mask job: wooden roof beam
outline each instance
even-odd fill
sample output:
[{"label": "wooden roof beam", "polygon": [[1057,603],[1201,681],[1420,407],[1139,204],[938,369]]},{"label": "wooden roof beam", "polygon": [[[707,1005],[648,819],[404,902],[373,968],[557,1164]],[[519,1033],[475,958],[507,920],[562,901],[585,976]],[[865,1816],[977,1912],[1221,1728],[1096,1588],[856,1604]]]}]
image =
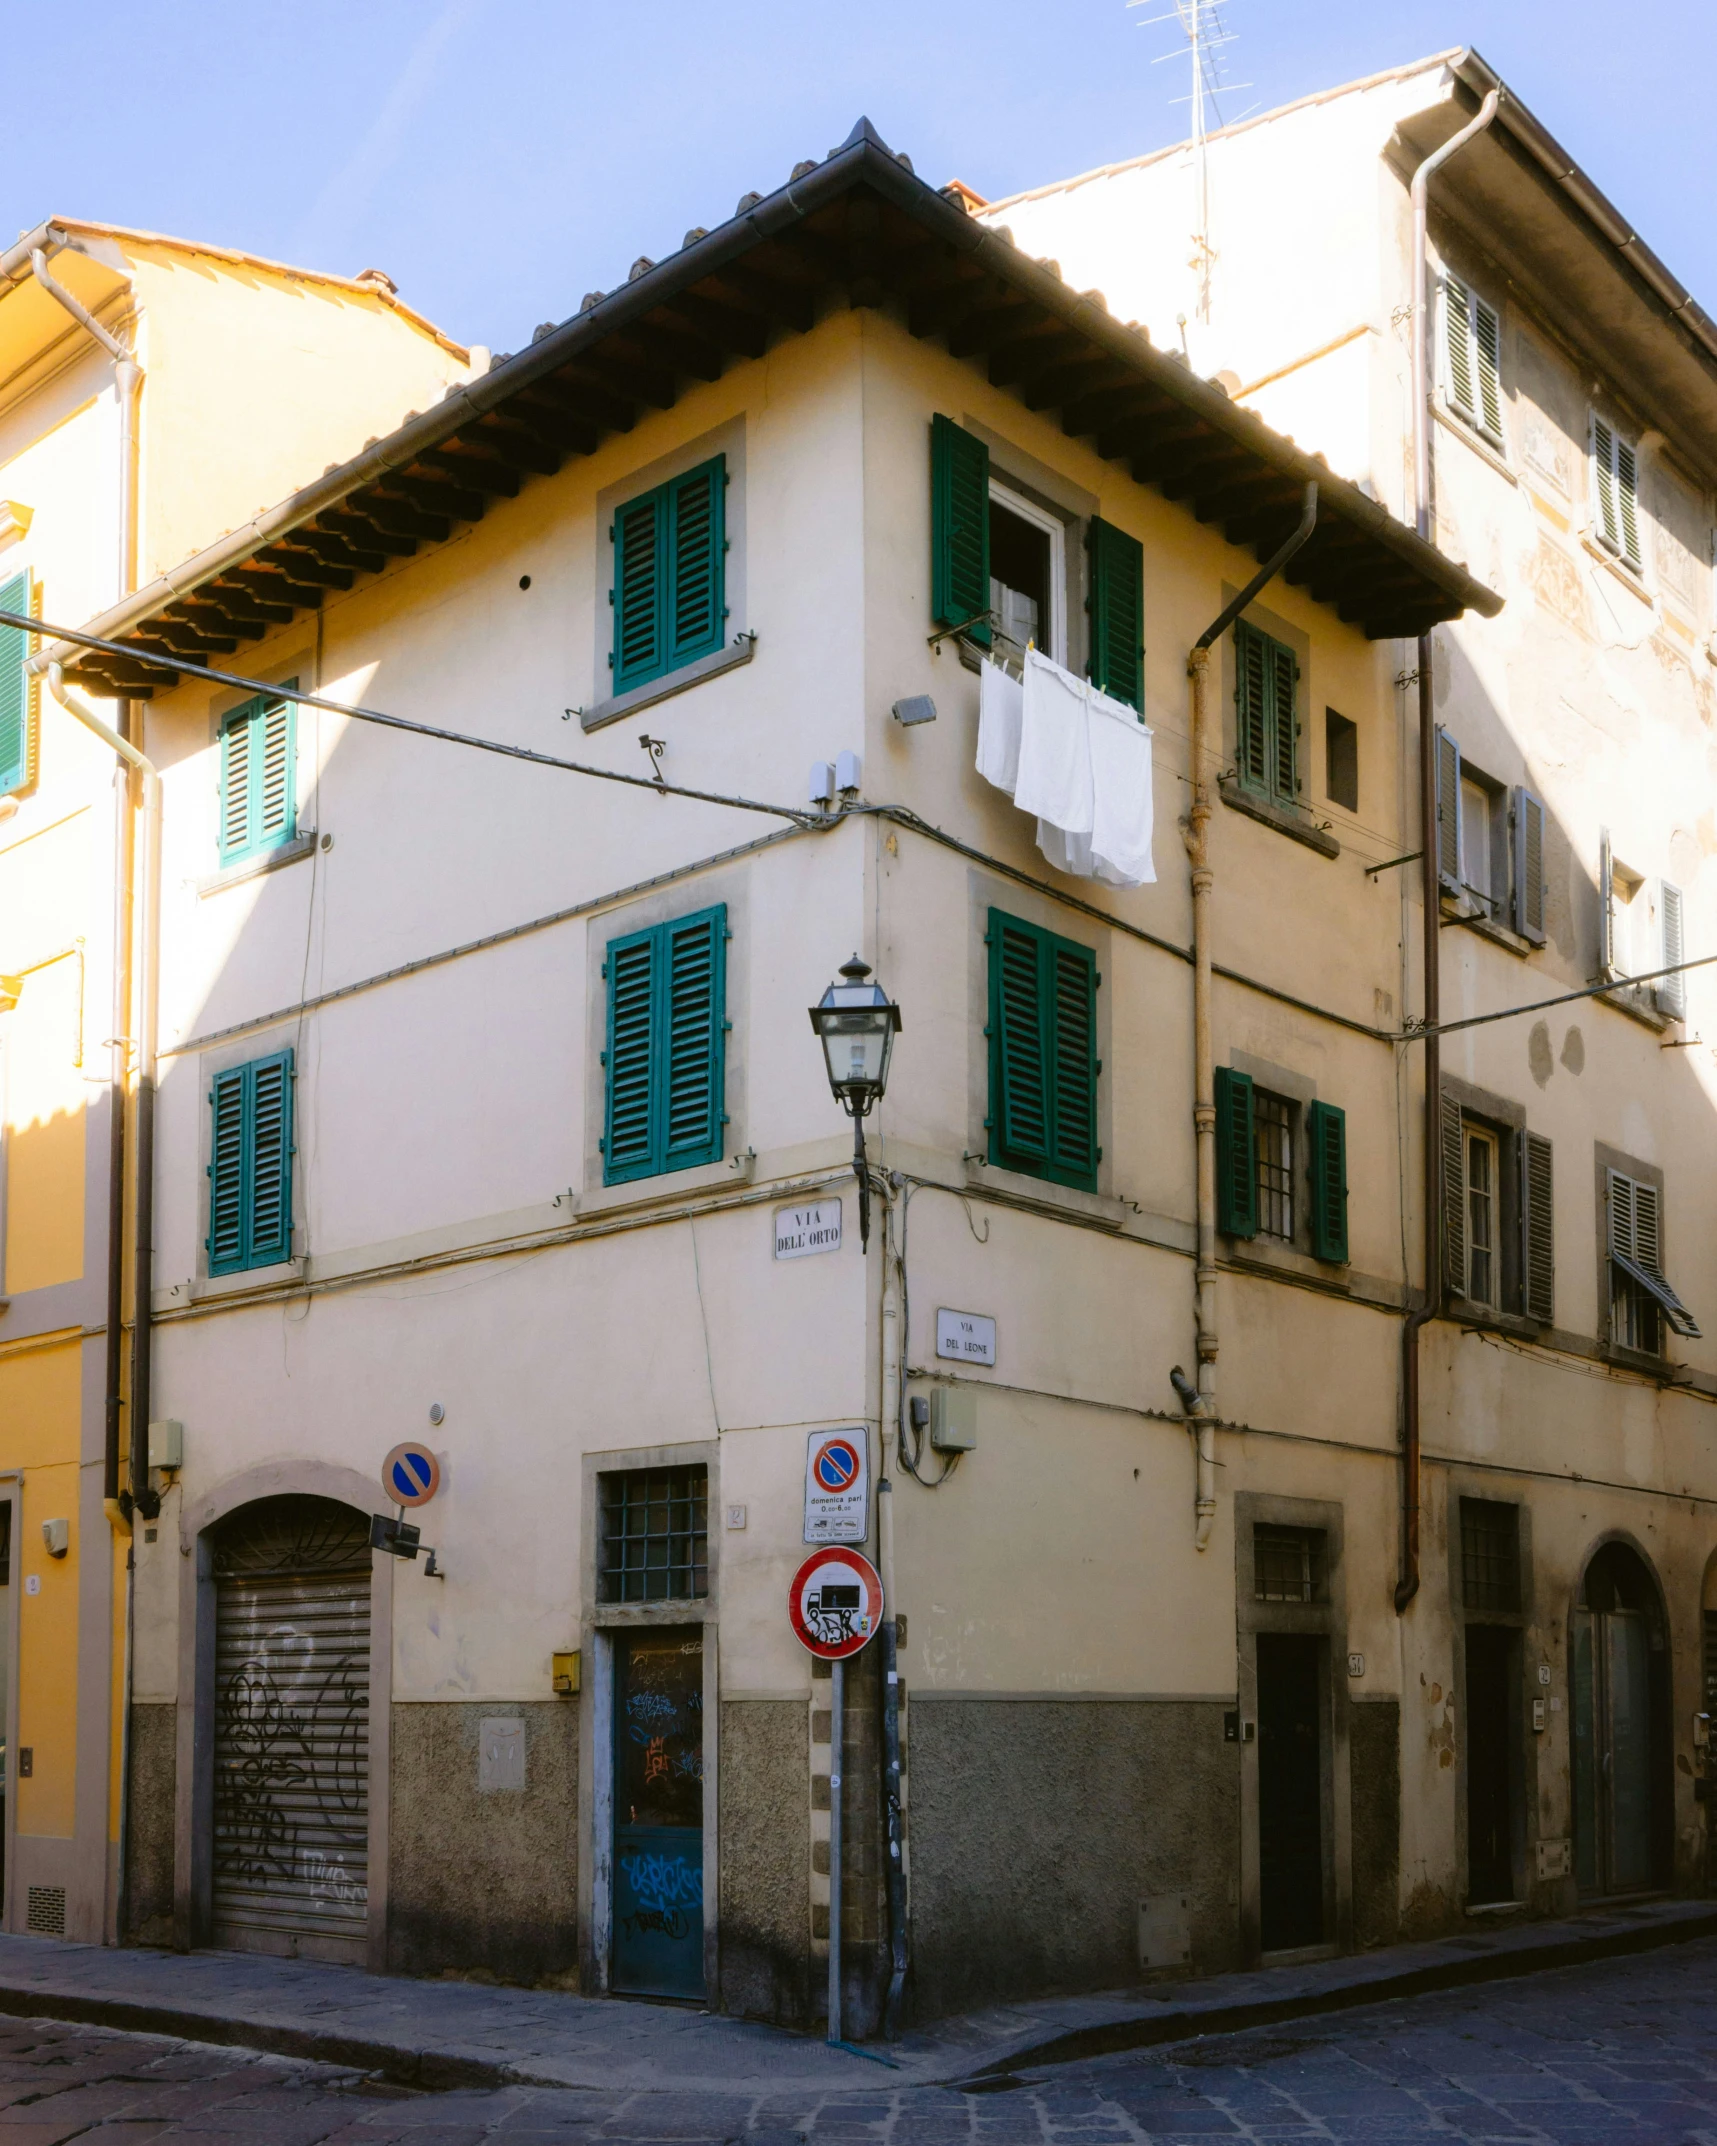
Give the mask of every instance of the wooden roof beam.
[{"label": "wooden roof beam", "polygon": [[461,435],[452,440],[420,455],[413,467],[433,476],[451,480],[456,486],[475,488],[485,493],[516,498],[523,486],[515,471],[490,455],[472,451],[465,446]]},{"label": "wooden roof beam", "polygon": [[351,571],[326,563],[303,546],[304,531],[294,531],[291,539],[263,547],[256,555],[258,562],[277,566],[300,583],[346,591],[354,585],[356,575]]}]

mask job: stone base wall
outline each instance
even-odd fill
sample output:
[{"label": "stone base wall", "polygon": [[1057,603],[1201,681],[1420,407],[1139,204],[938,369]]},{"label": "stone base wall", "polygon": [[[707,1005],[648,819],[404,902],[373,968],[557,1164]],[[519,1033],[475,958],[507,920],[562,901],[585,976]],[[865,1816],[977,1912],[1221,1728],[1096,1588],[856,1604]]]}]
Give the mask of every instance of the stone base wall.
[{"label": "stone base wall", "polygon": [[1399,1894],[1401,1813],[1400,1708],[1397,1699],[1350,1702],[1348,1717],[1351,1809],[1354,1945],[1361,1950],[1392,1944],[1401,1938]]},{"label": "stone base wall", "polygon": [[812,1965],[808,1870],[811,1851],[806,1747],[808,1710],[797,1700],[724,1701],[721,1712],[720,1845],[721,2010],[801,2027],[811,2024],[820,2001]]},{"label": "stone base wall", "polygon": [[[398,1702],[392,1708],[389,1899],[389,1967],[395,1972],[428,1974],[450,1969],[525,1985],[573,1980],[577,1967],[578,1709],[564,1702],[490,1703]],[[488,1719],[517,1719],[524,1724],[524,1787],[483,1790],[479,1786],[479,1724]]]},{"label": "stone base wall", "polygon": [[130,1715],[128,1853],[125,1942],[155,1946],[171,1946],[174,1939],[176,1727],[177,1709],[172,1702],[136,1703]]}]

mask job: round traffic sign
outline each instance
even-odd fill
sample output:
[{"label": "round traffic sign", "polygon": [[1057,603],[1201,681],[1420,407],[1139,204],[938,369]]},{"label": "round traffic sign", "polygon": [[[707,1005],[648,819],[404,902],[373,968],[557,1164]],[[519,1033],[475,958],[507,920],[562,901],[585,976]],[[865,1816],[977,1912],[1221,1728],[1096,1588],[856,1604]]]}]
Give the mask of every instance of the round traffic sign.
[{"label": "round traffic sign", "polygon": [[861,1456],[854,1442],[847,1436],[835,1436],[827,1439],[817,1451],[814,1462],[814,1473],[821,1488],[833,1495],[847,1490],[858,1476],[862,1463]]},{"label": "round traffic sign", "polygon": [[789,1614],[795,1634],[810,1653],[825,1659],[845,1658],[859,1652],[874,1636],[882,1621],[883,1591],[879,1575],[867,1559],[852,1549],[831,1547],[814,1551],[799,1568],[789,1591]]},{"label": "round traffic sign", "polygon": [[417,1442],[405,1442],[392,1449],[384,1461],[381,1473],[383,1489],[388,1498],[401,1506],[418,1507],[429,1503],[439,1487],[440,1471],[436,1457],[427,1447]]}]

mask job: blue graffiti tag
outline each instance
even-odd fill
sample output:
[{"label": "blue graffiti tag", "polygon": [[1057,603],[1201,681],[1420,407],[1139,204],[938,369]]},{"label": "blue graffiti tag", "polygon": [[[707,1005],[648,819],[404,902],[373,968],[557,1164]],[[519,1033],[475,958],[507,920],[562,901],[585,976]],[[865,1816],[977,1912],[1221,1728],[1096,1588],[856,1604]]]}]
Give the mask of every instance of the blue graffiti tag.
[{"label": "blue graffiti tag", "polygon": [[642,1852],[620,1857],[621,1865],[639,1908],[664,1913],[692,1907],[701,1909],[703,1902],[703,1878],[701,1868],[694,1868],[685,1857]]}]

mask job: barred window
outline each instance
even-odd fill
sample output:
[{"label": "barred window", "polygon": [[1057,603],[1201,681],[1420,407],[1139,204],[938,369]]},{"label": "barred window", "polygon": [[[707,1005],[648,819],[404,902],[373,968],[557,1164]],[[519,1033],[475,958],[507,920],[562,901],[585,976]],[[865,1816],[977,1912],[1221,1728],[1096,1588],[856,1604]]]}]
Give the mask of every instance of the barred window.
[{"label": "barred window", "polygon": [[1260,1602],[1311,1603],[1324,1599],[1325,1577],[1325,1540],[1324,1531],[1257,1524],[1254,1530],[1255,1595]]},{"label": "barred window", "polygon": [[1514,1613],[1520,1609],[1519,1540],[1518,1507],[1508,1503],[1462,1498],[1460,1502],[1462,1593],[1466,1610]]},{"label": "barred window", "polygon": [[1292,1243],[1294,1236],[1293,1144],[1293,1105],[1286,1099],[1258,1088],[1254,1092],[1254,1115],[1259,1234]]},{"label": "barred window", "polygon": [[617,1471],[600,1477],[599,1596],[606,1603],[700,1599],[708,1594],[708,1469],[702,1464],[684,1467]]}]

